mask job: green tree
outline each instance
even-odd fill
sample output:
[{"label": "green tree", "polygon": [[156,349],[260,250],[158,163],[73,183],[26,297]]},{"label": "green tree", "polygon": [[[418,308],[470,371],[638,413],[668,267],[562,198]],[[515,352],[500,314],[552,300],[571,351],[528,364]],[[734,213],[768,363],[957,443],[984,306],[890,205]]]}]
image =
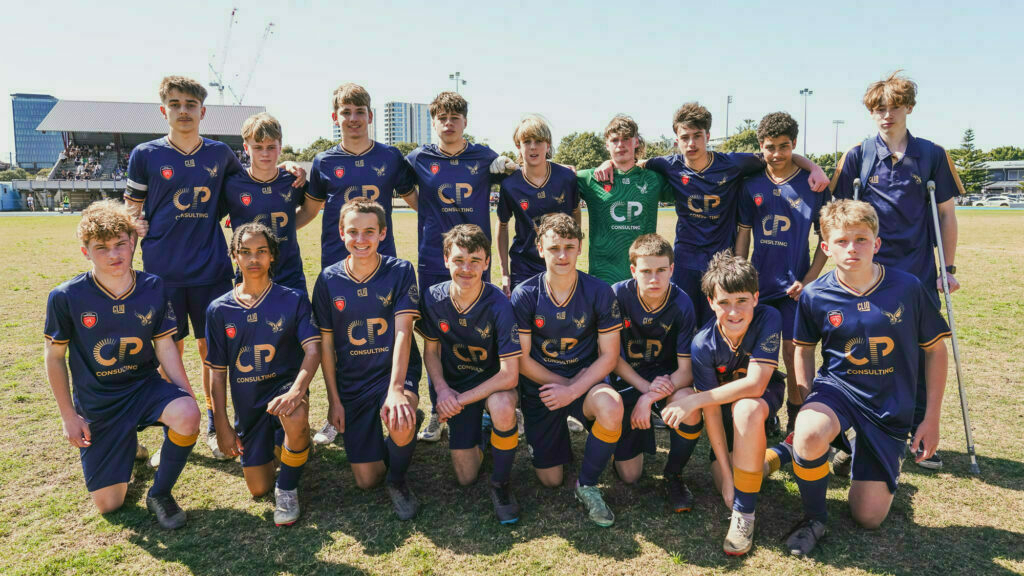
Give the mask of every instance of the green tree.
[{"label": "green tree", "polygon": [[988,182],[987,178],[988,174],[984,164],[988,159],[986,154],[975,146],[975,137],[973,129],[968,128],[964,133],[960,148],[949,151],[958,171],[960,179],[968,193],[975,193],[980,192],[983,186]]},{"label": "green tree", "polygon": [[756,133],[756,122],[752,119],[745,119],[737,128],[737,132],[725,140],[717,149],[723,152],[757,152],[759,149],[759,144]]},{"label": "green tree", "polygon": [[647,140],[644,155],[645,158],[652,158],[671,155],[677,152],[674,140],[663,136],[659,138],[648,141]]},{"label": "green tree", "polygon": [[407,155],[412,151],[416,149],[419,145],[415,143],[411,142],[397,142],[394,146],[399,149],[403,156]]},{"label": "green tree", "polygon": [[37,171],[36,176],[37,179],[41,179],[39,178],[45,179],[49,174],[52,169],[52,167],[48,167],[50,168],[44,168]]},{"label": "green tree", "polygon": [[325,151],[338,144],[341,141],[334,141],[324,138],[319,138],[307,147],[297,154],[297,161],[303,161],[308,162],[313,160],[315,156],[321,152]]},{"label": "green tree", "polygon": [[501,153],[501,155],[511,159],[516,162],[518,162],[519,151],[515,150],[510,150]]},{"label": "green tree", "polygon": [[35,178],[19,166],[8,170],[0,171],[0,181],[23,180]]},{"label": "green tree", "polygon": [[1002,146],[992,149],[988,154],[989,160],[994,161],[1007,161],[1024,160],[1024,148],[1020,148],[1013,146]]},{"label": "green tree", "polygon": [[298,161],[298,155],[292,146],[287,145],[282,148],[282,152],[280,158],[279,156],[279,161],[283,162],[286,161]]},{"label": "green tree", "polygon": [[469,144],[477,143],[475,137],[469,133],[463,133],[463,137]]},{"label": "green tree", "polygon": [[558,147],[553,159],[557,163],[574,166],[580,170],[594,168],[610,157],[600,135],[594,132],[584,132],[578,133],[574,132],[563,137]]},{"label": "green tree", "polygon": [[808,159],[818,165],[826,174],[830,179],[832,178],[836,169],[837,158],[835,154],[830,153],[820,155],[808,154]]}]

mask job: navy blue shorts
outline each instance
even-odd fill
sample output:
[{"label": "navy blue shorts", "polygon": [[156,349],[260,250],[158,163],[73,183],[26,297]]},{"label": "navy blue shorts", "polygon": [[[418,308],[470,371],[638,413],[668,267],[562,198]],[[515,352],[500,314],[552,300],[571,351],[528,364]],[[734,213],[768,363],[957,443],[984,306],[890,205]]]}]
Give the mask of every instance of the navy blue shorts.
[{"label": "navy blue shorts", "polygon": [[469,449],[480,445],[483,440],[482,427],[482,417],[486,403],[486,399],[464,406],[461,412],[447,421],[449,438],[449,449],[454,450]]},{"label": "navy blue shorts", "polygon": [[146,385],[122,399],[115,417],[89,423],[92,441],[89,447],[79,449],[87,489],[91,492],[130,480],[137,448],[137,432],[150,426],[159,425],[159,418],[167,405],[181,397],[189,397],[189,394],[174,384],[165,381],[155,372]]},{"label": "navy blue shorts", "polygon": [[232,280],[227,279],[211,284],[199,286],[166,287],[167,294],[177,320],[177,331],[174,337],[175,341],[180,341],[189,335],[189,320],[196,338],[197,339],[205,339],[205,316],[207,308],[212,301],[232,290],[233,286]]},{"label": "navy blue shorts", "polygon": [[701,282],[704,271],[688,269],[676,262],[672,280],[675,284],[689,296],[693,304],[697,321],[695,326],[699,329],[715,316],[711,309],[706,296],[702,293]]},{"label": "navy blue shorts", "polygon": [[[652,455],[656,454],[656,444],[655,431],[653,427],[646,429],[632,429],[631,416],[633,411],[640,396],[639,390],[631,389],[620,393],[623,401],[624,408],[621,433],[614,455],[616,461],[628,461],[644,453]],[[664,405],[664,400],[655,404],[661,409]]]},{"label": "navy blue shorts", "polygon": [[[283,445],[284,437],[284,432],[279,416],[269,414],[266,410],[268,403],[253,407],[241,407],[235,404],[235,430],[243,444],[243,452],[240,458],[242,467],[261,466],[275,459],[274,447]],[[288,382],[281,385],[274,395],[275,398],[286,393],[291,389],[292,383]]]},{"label": "navy blue shorts", "polygon": [[[765,391],[760,398],[768,404],[769,415],[777,413],[782,405],[786,389],[786,380],[782,373],[776,370],[773,373]],[[721,405],[722,419],[727,441],[728,450],[732,452],[733,448],[734,428],[732,411],[733,403]],[[716,456],[713,450],[709,450],[709,460],[712,462],[716,461]]]},{"label": "navy blue shorts", "polygon": [[797,301],[787,296],[770,300],[760,300],[759,303],[775,308],[781,313],[782,319],[782,336],[783,340],[792,340],[795,326],[795,322],[797,307]]},{"label": "navy blue shorts", "polygon": [[896,491],[902,461],[906,448],[906,440],[902,438],[894,438],[886,433],[873,423],[865,413],[838,388],[817,382],[812,392],[804,399],[804,405],[815,402],[828,406],[836,415],[839,421],[841,432],[853,428],[856,434],[856,438],[852,447],[852,479],[859,481],[885,481],[891,493]]},{"label": "navy blue shorts", "polygon": [[581,396],[567,406],[554,411],[549,410],[538,396],[531,396],[521,393],[520,400],[524,418],[526,440],[533,451],[533,464],[535,468],[543,469],[566,464],[571,461],[571,449],[570,436],[566,420],[567,416],[572,416],[581,422],[589,431],[594,423],[583,416],[583,405],[586,395]]},{"label": "navy blue shorts", "polygon": [[[343,441],[348,461],[352,464],[376,462],[384,460],[387,450],[385,442],[383,422],[380,417],[380,411],[386,399],[388,387],[384,384],[377,395],[372,395],[357,402],[343,403],[345,414],[345,429],[343,435]],[[418,384],[414,383],[407,379],[405,383],[405,389],[418,395]]]}]

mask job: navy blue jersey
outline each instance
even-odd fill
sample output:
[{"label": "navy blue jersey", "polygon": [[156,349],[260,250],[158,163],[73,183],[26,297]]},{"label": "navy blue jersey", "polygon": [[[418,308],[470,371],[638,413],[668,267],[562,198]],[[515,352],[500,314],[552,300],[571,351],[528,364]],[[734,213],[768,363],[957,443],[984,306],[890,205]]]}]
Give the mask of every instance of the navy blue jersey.
[{"label": "navy blue jersey", "polygon": [[[549,292],[544,272],[515,287],[511,299],[521,334],[531,339],[530,357],[555,374],[570,378],[589,366],[597,359],[599,351],[598,335],[620,330],[622,325],[620,310],[611,287],[597,278],[577,271],[577,280],[569,296],[562,302],[556,302]],[[521,375],[520,382],[524,394],[535,397],[539,395],[539,385]]]},{"label": "navy blue jersey", "polygon": [[716,319],[708,322],[695,336],[691,348],[691,358],[694,381],[694,388],[698,391],[705,391],[746,376],[750,361],[777,369],[779,352],[781,344],[782,318],[780,312],[774,308],[759,304],[754,310],[753,317],[741,341],[735,344],[726,337]]},{"label": "navy blue jersey", "polygon": [[687,167],[683,156],[678,154],[670,156],[653,158],[646,162],[645,168],[655,171],[666,178],[674,191],[677,217],[675,248],[675,267],[703,271],[714,254],[733,247],[735,238],[737,203],[743,178],[764,169],[764,163],[759,155],[743,153],[727,153],[709,152],[711,160],[705,168],[698,172]]},{"label": "navy blue jersey", "polygon": [[821,206],[827,202],[827,195],[812,192],[807,180],[807,172],[799,168],[794,174],[782,182],[776,182],[766,171],[744,180],[739,202],[739,227],[752,229],[753,236],[751,261],[759,275],[759,299],[770,300],[786,296],[786,291],[794,282],[802,281],[810,268],[809,249],[809,236],[812,229],[819,234],[819,214]]},{"label": "navy blue jersey", "polygon": [[169,287],[207,285],[232,278],[232,270],[223,233],[218,221],[222,216],[220,198],[224,177],[243,170],[233,151],[224,143],[204,138],[199,146],[191,151],[180,150],[165,137],[135,146],[129,158],[126,198],[133,202],[142,203],[145,216],[149,223],[148,233],[141,242],[144,271],[159,275]]},{"label": "navy blue jersey", "polygon": [[451,281],[433,285],[425,291],[420,307],[421,316],[417,324],[417,331],[427,340],[441,343],[441,357],[445,380],[450,387],[459,392],[467,391],[498,373],[500,369],[500,359],[521,356],[519,329],[511,303],[500,289],[489,283],[483,283],[481,292],[477,299],[464,310],[459,309],[450,295]]},{"label": "navy blue jersey", "polygon": [[158,363],[152,341],[174,334],[177,328],[176,319],[167,299],[162,279],[155,275],[133,271],[133,285],[122,296],[116,297],[96,281],[91,272],[82,273],[52,290],[48,298],[44,332],[46,338],[55,343],[68,345],[70,371],[74,403],[79,413],[90,423],[121,413],[121,400],[148,383],[151,377],[158,377]]},{"label": "navy blue jersey", "polygon": [[327,267],[320,274],[314,287],[313,300],[314,317],[322,332],[333,333],[336,358],[336,378],[342,402],[348,402],[373,396],[389,385],[394,351],[396,317],[406,315],[419,316],[419,297],[414,270],[409,262],[393,257],[381,255],[376,269],[364,278],[355,278],[349,270],[347,259]]},{"label": "navy blue jersey", "polygon": [[272,282],[263,293],[251,305],[242,303],[237,299],[234,289],[213,301],[206,311],[206,337],[208,349],[205,365],[213,371],[228,372],[232,398],[236,407],[264,405],[279,394],[282,386],[292,383],[298,374],[305,355],[302,346],[309,342],[320,342],[320,332],[313,319],[311,306],[303,293]]},{"label": "navy blue jersey", "polygon": [[[936,289],[937,271],[933,247],[934,239],[933,220],[930,211],[928,194],[922,183],[932,179],[936,183],[935,202],[941,203],[964,193],[964,189],[948,153],[938,145],[932,146],[931,174],[921,174],[920,166],[922,150],[916,139],[908,133],[908,141],[904,156],[898,162],[879,135],[875,137],[877,155],[875,165],[867,182],[862,183],[859,199],[870,203],[878,214],[881,248],[874,258],[875,262],[910,273],[919,279],[928,288],[930,300],[938,307],[938,295]],[[863,154],[859,143],[844,154],[831,183],[832,195],[839,200],[853,198],[853,180],[859,178]]]},{"label": "navy blue jersey", "polygon": [[248,222],[259,222],[271,229],[279,240],[279,254],[273,266],[273,279],[278,283],[297,290],[306,291],[305,280],[299,246],[297,241],[295,223],[296,208],[302,204],[305,198],[306,187],[294,188],[295,176],[280,168],[274,180],[259,181],[246,170],[229,176],[225,181],[223,199],[226,203],[233,230]]},{"label": "navy blue jersey", "polygon": [[548,162],[549,173],[547,179],[538,187],[526,179],[524,171],[519,170],[505,178],[501,184],[497,213],[499,221],[507,223],[514,215],[515,221],[515,235],[510,250],[510,273],[526,277],[545,272],[545,264],[536,247],[536,227],[543,216],[552,213],[564,213],[570,215],[576,210],[579,200],[575,173],[567,167]]},{"label": "navy blue jersey", "polygon": [[392,197],[396,190],[399,195],[405,195],[412,191],[415,177],[398,149],[378,142],[373,142],[370,148],[361,154],[353,154],[344,149],[340,144],[317,155],[314,159],[310,176],[309,196],[318,201],[325,202],[322,222],[321,251],[321,269],[341,261],[349,255],[339,232],[339,217],[342,206],[349,200],[356,197],[366,197],[379,203],[384,207],[388,234],[380,243],[378,251],[383,254],[394,257],[396,252],[392,222]]},{"label": "navy blue jersey", "polygon": [[798,302],[794,340],[797,346],[813,346],[821,340],[823,363],[814,381],[814,387],[829,386],[837,388],[868,415],[871,420],[891,436],[905,438],[913,419],[920,361],[918,349],[931,347],[950,334],[948,326],[937,308],[929,302],[923,286],[915,277],[902,271],[879,265],[880,273],[876,283],[862,293],[843,283],[833,270],[806,286]]},{"label": "navy blue jersey", "polygon": [[[656,303],[655,307],[648,306],[640,296],[635,278],[619,282],[612,286],[622,315],[623,327],[621,334],[621,356],[640,376],[649,381],[660,375],[671,375],[678,367],[678,358],[689,358],[691,354],[691,345],[696,329],[696,319],[693,305],[689,297],[672,283],[668,292],[660,304]],[[620,390],[630,386],[612,373],[613,385]]]},{"label": "navy blue jersey", "polygon": [[502,177],[489,174],[489,167],[498,155],[488,147],[477,144],[469,144],[459,153],[451,156],[446,154],[435,143],[416,148],[405,159],[414,170],[418,187],[418,224],[419,234],[418,257],[418,270],[422,273],[449,276],[448,270],[443,266],[442,235],[458,224],[476,224],[491,239],[489,204],[490,185]]}]

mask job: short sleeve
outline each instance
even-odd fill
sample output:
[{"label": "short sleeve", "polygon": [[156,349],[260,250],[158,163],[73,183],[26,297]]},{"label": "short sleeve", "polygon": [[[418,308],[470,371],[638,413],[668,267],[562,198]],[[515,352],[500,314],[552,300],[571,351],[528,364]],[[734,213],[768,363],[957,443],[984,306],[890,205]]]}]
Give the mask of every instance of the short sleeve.
[{"label": "short sleeve", "polygon": [[597,328],[599,333],[604,334],[619,331],[622,327],[622,319],[619,304],[611,287],[598,280],[594,279],[598,289],[594,303],[595,312],[597,319]]},{"label": "short sleeve", "polygon": [[500,358],[509,358],[521,355],[520,334],[513,307],[510,301],[502,296],[491,300],[495,315],[495,325],[498,354]]},{"label": "short sleeve", "polygon": [[419,316],[420,295],[417,286],[415,274],[411,265],[405,261],[401,261],[399,283],[397,288],[398,296],[395,306],[395,316],[411,314],[417,317]]},{"label": "short sleeve", "polygon": [[918,343],[921,348],[930,348],[952,334],[940,311],[933,303],[926,293],[926,286],[916,281],[917,295],[918,320],[917,324],[918,332]]},{"label": "short sleeve", "polygon": [[651,174],[657,186],[659,202],[668,203],[674,202],[674,191],[665,177],[658,173],[652,171]]},{"label": "short sleeve", "polygon": [[756,204],[755,204],[747,182],[744,182],[740,190],[738,218],[738,225],[745,228],[752,228],[756,215]]},{"label": "short sleeve", "polygon": [[692,346],[691,353],[691,368],[693,376],[694,389],[700,392],[715,389],[718,385],[718,381],[713,361],[713,357],[710,350],[700,345],[698,339],[695,339]]},{"label": "short sleeve", "polygon": [[813,293],[805,290],[797,301],[797,307],[793,337],[794,344],[798,346],[813,347],[822,337],[819,326],[817,315],[814,311]]},{"label": "short sleeve", "polygon": [[46,339],[57,344],[67,344],[71,340],[73,333],[73,321],[70,316],[70,308],[67,294],[59,289],[52,290],[48,297],[44,331]]},{"label": "short sleeve", "polygon": [[312,311],[312,307],[310,303],[305,297],[300,295],[296,310],[296,332],[297,338],[301,346],[314,341],[319,341],[321,338],[319,329]]},{"label": "short sleeve", "polygon": [[333,332],[333,327],[332,304],[324,272],[322,271],[315,282],[314,287],[312,300],[313,316],[317,325],[321,332]]},{"label": "short sleeve", "polygon": [[326,201],[327,196],[326,183],[321,174],[320,166],[321,164],[321,158],[318,154],[313,161],[309,177],[308,188],[306,194],[315,201],[322,202]]},{"label": "short sleeve", "polygon": [[782,339],[782,317],[780,312],[773,307],[763,306],[760,318],[752,344],[749,361],[777,368]]},{"label": "short sleeve", "polygon": [[533,294],[527,288],[527,284],[521,284],[512,292],[511,301],[516,322],[519,328],[520,332],[531,332],[533,323],[533,317],[535,309],[535,299]]},{"label": "short sleeve", "polygon": [[936,183],[935,194],[936,202],[940,204],[958,196],[965,194],[965,190],[948,151],[936,145],[934,151],[933,173],[930,178]]},{"label": "short sleeve", "polygon": [[428,303],[430,296],[426,294],[421,298],[420,309],[420,316],[415,325],[415,330],[425,339],[431,341],[440,341],[440,336],[438,330],[434,324],[434,318],[430,313],[430,309]]},{"label": "short sleeve", "polygon": [[676,338],[676,352],[678,357],[690,357],[692,344],[696,329],[696,317],[694,307],[689,297],[680,289],[677,296],[674,301],[680,312],[678,330]]},{"label": "short sleeve", "polygon": [[173,310],[172,305],[161,282],[159,285],[160,299],[163,304],[155,311],[157,316],[154,320],[154,333],[152,339],[155,340],[177,333],[177,323],[176,316]]},{"label": "short sleeve", "polygon": [[512,218],[512,210],[511,206],[512,200],[504,182],[500,185],[499,198],[497,205],[496,212],[498,220],[503,223],[507,223]]},{"label": "short sleeve", "polygon": [[745,176],[753,175],[763,170],[765,166],[765,163],[762,155],[754,153],[733,152],[727,154],[730,159],[737,167],[740,173]]},{"label": "short sleeve", "polygon": [[244,172],[244,169],[240,161],[233,151],[227,145],[223,145],[226,149],[226,161],[224,173],[225,177]]},{"label": "short sleeve", "polygon": [[203,364],[212,370],[223,372],[227,371],[228,363],[227,336],[222,316],[215,301],[206,309],[206,330],[207,354]]},{"label": "short sleeve", "polygon": [[853,180],[859,177],[860,170],[859,161],[861,154],[860,146],[858,145],[844,153],[838,164],[838,168],[830,183],[829,189],[833,198],[838,199],[851,199],[853,196]]},{"label": "short sleeve", "polygon": [[399,196],[405,196],[414,190],[416,183],[416,175],[410,164],[405,161],[400,151],[394,149],[396,175],[395,190]]},{"label": "short sleeve", "polygon": [[128,163],[127,185],[125,196],[128,200],[139,203],[145,200],[148,192],[148,170],[145,154],[141,152],[139,147],[135,147],[131,152]]},{"label": "short sleeve", "polygon": [[644,167],[662,176],[667,178],[669,165],[670,165],[670,156],[662,156],[648,159],[645,163]]}]

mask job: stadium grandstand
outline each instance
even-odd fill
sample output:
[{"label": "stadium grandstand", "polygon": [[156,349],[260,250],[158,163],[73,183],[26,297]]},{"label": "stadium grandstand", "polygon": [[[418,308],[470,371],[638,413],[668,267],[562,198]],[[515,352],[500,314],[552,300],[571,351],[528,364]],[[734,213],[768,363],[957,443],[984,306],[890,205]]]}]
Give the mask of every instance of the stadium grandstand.
[{"label": "stadium grandstand", "polygon": [[[168,129],[167,123],[160,113],[158,103],[59,100],[36,128],[37,132],[62,134],[63,149],[46,180],[19,180],[11,183],[22,197],[33,196],[36,207],[57,210],[79,211],[93,201],[108,197],[120,197],[125,190],[128,158],[131,151],[138,144],[165,136]],[[234,150],[243,164],[247,164],[240,133],[243,123],[249,116],[267,110],[262,106],[237,106],[207,105],[200,131],[204,137],[225,142]]]}]

